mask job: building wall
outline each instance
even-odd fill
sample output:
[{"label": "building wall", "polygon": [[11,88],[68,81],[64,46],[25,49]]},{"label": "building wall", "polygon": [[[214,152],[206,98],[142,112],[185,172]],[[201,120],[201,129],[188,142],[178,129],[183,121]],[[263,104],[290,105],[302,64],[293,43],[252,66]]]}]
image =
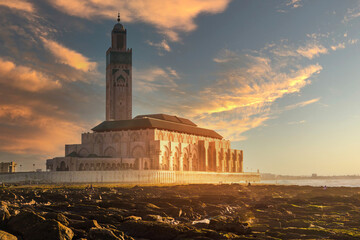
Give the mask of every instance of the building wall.
[{"label": "building wall", "polygon": [[54,183],[125,183],[140,184],[138,183],[147,184],[167,184],[172,183],[176,184],[199,183],[225,183],[254,182],[260,181],[260,173],[227,173],[205,172],[168,171],[151,170],[147,171],[131,170],[121,171],[74,171],[52,172],[25,172],[10,174],[0,174],[0,182],[5,183],[47,183],[45,184]]},{"label": "building wall", "polygon": [[0,173],[13,173],[15,172],[15,168],[17,164],[14,162],[1,162],[0,165]]},{"label": "building wall", "polygon": [[64,171],[95,170],[106,170],[109,166],[118,170],[127,168],[134,169],[147,169],[160,170],[183,171],[202,171],[225,172],[242,172],[243,152],[239,150],[230,149],[230,141],[226,140],[188,134],[156,129],[148,129],[144,130],[132,130],[111,132],[91,133],[86,133],[82,134],[82,140],[81,144],[65,145],[65,156],[71,156],[71,153],[77,153],[72,157],[55,158],[51,161],[48,161],[48,169],[55,171],[58,170]]}]

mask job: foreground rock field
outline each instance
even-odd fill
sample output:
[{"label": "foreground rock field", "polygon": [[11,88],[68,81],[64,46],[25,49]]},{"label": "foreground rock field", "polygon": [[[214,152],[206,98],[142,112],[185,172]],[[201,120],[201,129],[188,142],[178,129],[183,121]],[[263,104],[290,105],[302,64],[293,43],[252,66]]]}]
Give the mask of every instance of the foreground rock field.
[{"label": "foreground rock field", "polygon": [[360,188],[328,188],[291,186],[257,185],[247,186],[235,184],[231,185],[201,185],[121,187],[103,185],[92,188],[84,186],[40,187],[0,187],[0,240],[20,239],[31,240],[84,239],[94,240],[121,239],[163,240],[178,239],[342,239],[360,239]]}]

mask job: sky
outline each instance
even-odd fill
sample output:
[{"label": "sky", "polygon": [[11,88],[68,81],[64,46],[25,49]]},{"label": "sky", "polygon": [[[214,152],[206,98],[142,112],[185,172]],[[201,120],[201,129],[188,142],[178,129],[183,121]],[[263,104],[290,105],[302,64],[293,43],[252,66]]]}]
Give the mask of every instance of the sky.
[{"label": "sky", "polygon": [[321,175],[337,175],[360,174],[360,2],[355,0],[232,0],[133,0],[129,1],[109,0],[11,0],[0,0],[0,161],[17,161],[19,171],[45,169],[45,159],[64,155],[64,144],[80,144],[80,136],[105,119],[105,52],[110,46],[110,35],[119,11],[121,15],[121,22],[127,30],[127,46],[133,50],[133,117],[140,114],[163,113],[189,118],[201,127],[214,129],[231,142],[232,148],[244,150],[244,171],[257,171],[277,174],[308,175],[314,173]]}]

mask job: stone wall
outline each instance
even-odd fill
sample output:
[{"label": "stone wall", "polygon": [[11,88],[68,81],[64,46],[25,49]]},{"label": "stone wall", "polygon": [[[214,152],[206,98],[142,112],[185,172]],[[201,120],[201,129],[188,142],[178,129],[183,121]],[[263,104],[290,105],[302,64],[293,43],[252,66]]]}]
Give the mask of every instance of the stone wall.
[{"label": "stone wall", "polygon": [[141,184],[139,183],[148,184],[164,184],[173,183],[177,184],[198,183],[235,183],[247,181],[256,182],[260,181],[260,173],[226,173],[204,172],[166,171],[149,170],[145,171],[133,170],[125,170],[123,171],[76,171],[54,172],[25,172],[9,174],[0,174],[0,182],[7,183],[19,183],[23,182],[30,183],[78,183],[122,183]]},{"label": "stone wall", "polygon": [[[98,156],[104,156],[114,158],[115,165],[121,164],[120,159],[128,158],[139,159],[150,159],[146,162],[147,166],[143,169],[179,171],[196,171],[219,172],[243,172],[243,152],[240,150],[230,149],[230,141],[226,140],[188,134],[157,129],[143,129],[141,130],[132,130],[108,132],[100,132],[86,133],[82,134],[81,144],[65,145],[65,155],[70,156],[69,154],[74,153],[78,156],[82,157],[85,166],[85,161],[89,160],[88,164],[97,163],[95,164],[106,165],[113,160],[98,158],[94,161],[91,157]],[[48,161],[55,167],[46,169],[56,171],[57,162],[63,161],[67,162],[69,158],[54,158],[52,162]],[[79,167],[73,168],[70,166],[65,170],[79,170]],[[99,168],[95,170],[103,170]],[[75,163],[70,163],[75,166]],[[135,169],[142,169],[140,167]]]}]

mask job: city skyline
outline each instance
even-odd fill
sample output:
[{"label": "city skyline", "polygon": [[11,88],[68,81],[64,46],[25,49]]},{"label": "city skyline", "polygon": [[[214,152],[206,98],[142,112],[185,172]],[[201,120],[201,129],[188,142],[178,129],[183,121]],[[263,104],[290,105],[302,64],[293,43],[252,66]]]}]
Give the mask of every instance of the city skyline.
[{"label": "city skyline", "polygon": [[360,22],[360,1],[303,1],[299,0],[277,1],[237,1],[223,0],[201,1],[119,1],[111,0],[99,2],[94,0],[69,2],[64,0],[46,1],[0,0],[1,21],[0,40],[0,161],[15,161],[22,165],[24,170],[33,170],[33,164],[44,169],[46,159],[63,154],[63,144],[80,143],[79,134],[87,131],[105,119],[105,53],[110,45],[109,37],[119,11],[128,36],[127,45],[133,49],[133,116],[152,113],[164,113],[189,118],[200,126],[216,130],[225,138],[232,141],[232,147],[244,150],[244,170],[299,175],[315,173],[326,175],[359,174],[360,110],[358,103],[360,99],[359,69],[356,63],[360,60],[358,43]]}]

